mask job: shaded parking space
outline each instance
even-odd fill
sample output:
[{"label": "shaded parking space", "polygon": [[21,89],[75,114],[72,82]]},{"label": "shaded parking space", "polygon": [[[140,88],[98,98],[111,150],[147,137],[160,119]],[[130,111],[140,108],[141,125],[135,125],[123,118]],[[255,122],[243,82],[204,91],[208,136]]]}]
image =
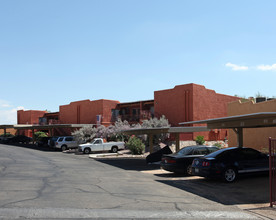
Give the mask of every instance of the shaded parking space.
[{"label": "shaded parking space", "polygon": [[121,158],[115,159],[108,158],[106,159],[95,159],[98,161],[123,169],[141,171],[150,175],[158,182],[183,190],[207,199],[216,202],[226,205],[260,204],[269,203],[269,176],[264,174],[256,176],[243,176],[233,183],[226,183],[220,180],[205,179],[205,178],[194,176],[187,176],[179,174],[176,174],[161,170],[159,164],[146,164],[145,158],[135,158],[127,159]]},{"label": "shaded parking space", "polygon": [[269,177],[266,175],[260,175],[262,176],[250,177],[243,177],[231,184],[223,182],[219,180],[214,180],[197,177],[189,177],[178,179],[174,179],[172,180],[169,178],[158,179],[157,181],[186,191],[216,202],[226,205],[256,204],[265,203],[269,203]]},{"label": "shaded parking space", "polygon": [[155,170],[160,169],[160,165],[158,164],[147,164],[145,158],[97,158],[94,160],[113,166],[123,169],[128,170],[144,171],[147,170]]},{"label": "shaded parking space", "polygon": [[2,145],[7,146],[5,147],[13,146],[22,148],[26,148],[35,150],[44,151],[48,151],[52,152],[57,151],[56,149],[48,147],[42,146],[38,146],[34,144],[30,144],[16,143],[0,143]]}]

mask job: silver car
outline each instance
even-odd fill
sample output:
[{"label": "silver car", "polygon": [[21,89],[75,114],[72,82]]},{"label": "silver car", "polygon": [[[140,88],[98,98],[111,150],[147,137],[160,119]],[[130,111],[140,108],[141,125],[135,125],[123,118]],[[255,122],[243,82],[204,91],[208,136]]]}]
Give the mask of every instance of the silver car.
[{"label": "silver car", "polygon": [[65,151],[65,150],[74,148],[78,148],[78,142],[71,136],[61,136],[63,137],[58,137],[55,143],[55,148],[61,149],[61,151]]}]

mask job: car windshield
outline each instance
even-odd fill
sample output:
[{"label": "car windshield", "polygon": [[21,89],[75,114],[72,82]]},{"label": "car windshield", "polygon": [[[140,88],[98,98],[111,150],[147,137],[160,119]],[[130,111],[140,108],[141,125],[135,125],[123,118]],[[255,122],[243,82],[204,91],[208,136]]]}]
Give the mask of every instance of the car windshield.
[{"label": "car windshield", "polygon": [[193,151],[194,148],[190,146],[191,147],[185,147],[178,151],[176,154],[181,155],[191,155]]}]

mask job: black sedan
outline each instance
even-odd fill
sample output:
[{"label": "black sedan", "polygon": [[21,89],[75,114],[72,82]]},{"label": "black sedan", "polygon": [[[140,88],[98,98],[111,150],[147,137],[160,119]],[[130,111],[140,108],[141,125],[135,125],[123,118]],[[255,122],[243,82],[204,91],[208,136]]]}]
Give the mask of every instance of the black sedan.
[{"label": "black sedan", "polygon": [[220,148],[213,146],[200,145],[196,145],[194,146],[188,146],[181,149],[177,152],[173,154],[165,155],[162,158],[161,164],[161,168],[168,171],[176,173],[185,173],[191,175],[192,171],[191,166],[194,159],[205,155],[218,150]]},{"label": "black sedan", "polygon": [[192,166],[192,174],[208,178],[221,178],[227,182],[232,182],[237,179],[238,175],[245,174],[254,174],[262,172],[267,172],[269,169],[269,156],[254,149],[242,147],[243,148],[234,147],[222,149],[205,156],[205,157],[194,159]]}]

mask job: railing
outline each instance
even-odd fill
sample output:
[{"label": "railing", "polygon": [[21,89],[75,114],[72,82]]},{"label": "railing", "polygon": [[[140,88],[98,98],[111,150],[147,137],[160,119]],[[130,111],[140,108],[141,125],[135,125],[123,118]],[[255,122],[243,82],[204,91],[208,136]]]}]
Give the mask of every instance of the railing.
[{"label": "railing", "polygon": [[49,125],[54,124],[60,124],[60,121],[58,120],[53,119],[49,119],[48,122]]},{"label": "railing", "polygon": [[276,139],[269,138],[269,164],[270,188],[270,207],[273,207],[273,205],[276,205]]},{"label": "railing", "polygon": [[141,122],[139,121],[149,119],[154,117],[154,115],[150,113],[152,112],[142,111],[141,114],[135,115],[126,114],[124,115],[112,116],[111,121],[114,122],[118,120],[119,119],[121,119],[123,121],[125,120],[131,122]]}]

